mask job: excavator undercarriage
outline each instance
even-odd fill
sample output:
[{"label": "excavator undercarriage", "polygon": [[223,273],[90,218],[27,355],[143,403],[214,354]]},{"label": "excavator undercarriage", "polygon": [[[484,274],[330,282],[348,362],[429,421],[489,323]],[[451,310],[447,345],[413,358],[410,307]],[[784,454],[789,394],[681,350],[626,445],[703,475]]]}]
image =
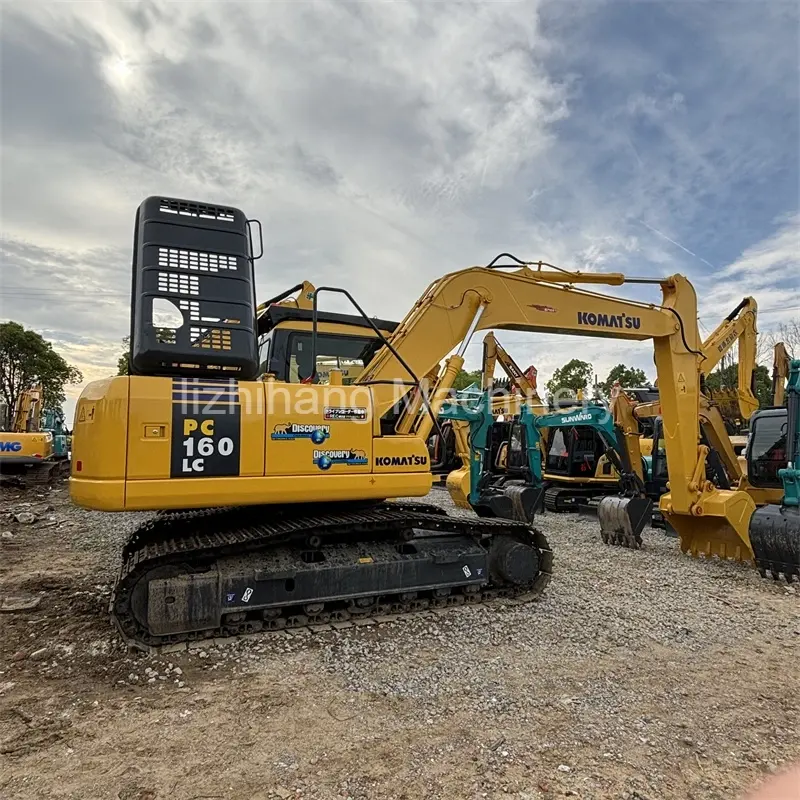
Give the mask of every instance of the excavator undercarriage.
[{"label": "excavator undercarriage", "polygon": [[155,645],[265,630],[275,630],[481,602],[500,597],[539,597],[550,580],[553,557],[544,535],[529,526],[506,521],[449,516],[436,506],[390,502],[371,505],[303,505],[212,509],[164,514],[139,526],[124,547],[122,569],[111,603],[112,614],[122,635],[133,644]]}]

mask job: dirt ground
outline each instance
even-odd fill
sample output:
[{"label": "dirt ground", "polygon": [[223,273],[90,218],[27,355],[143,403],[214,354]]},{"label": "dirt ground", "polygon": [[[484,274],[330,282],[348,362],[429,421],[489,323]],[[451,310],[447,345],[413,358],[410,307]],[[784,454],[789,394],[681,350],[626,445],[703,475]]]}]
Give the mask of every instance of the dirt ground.
[{"label": "dirt ground", "polygon": [[[590,522],[550,514],[540,522],[556,553],[555,575],[544,599],[524,607],[456,608],[428,618],[315,634],[267,634],[161,657],[127,653],[111,627],[106,607],[123,540],[141,516],[100,514],[72,508],[64,484],[44,493],[3,490],[0,506],[0,596],[41,597],[35,609],[0,612],[0,796],[4,798],[117,798],[121,800],[307,798],[395,798],[399,800],[515,797],[530,800],[558,798],[731,798],[800,756],[800,596],[794,588],[761,579],[751,566],[696,562],[679,553],[675,540],[648,532],[645,550],[634,553],[603,547]],[[18,522],[11,512],[35,514],[34,523]]]}]

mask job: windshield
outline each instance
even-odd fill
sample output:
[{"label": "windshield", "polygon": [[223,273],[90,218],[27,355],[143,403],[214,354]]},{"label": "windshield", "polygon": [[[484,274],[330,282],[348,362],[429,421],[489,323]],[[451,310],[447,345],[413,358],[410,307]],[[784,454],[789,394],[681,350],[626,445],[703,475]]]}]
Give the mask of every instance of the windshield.
[{"label": "windshield", "polygon": [[749,478],[751,483],[756,486],[770,486],[779,487],[781,483],[777,474],[779,469],[787,467],[786,444],[787,417],[783,415],[761,417],[755,421],[750,435],[749,448]]},{"label": "windshield", "polygon": [[[377,338],[319,334],[317,338],[316,357],[316,368],[318,383],[329,383],[330,370],[336,368],[342,370],[342,381],[344,385],[352,384],[383,343]],[[294,332],[290,335],[288,353],[288,374],[286,379],[290,382],[299,382],[309,377],[312,372],[312,336],[310,332]]]}]

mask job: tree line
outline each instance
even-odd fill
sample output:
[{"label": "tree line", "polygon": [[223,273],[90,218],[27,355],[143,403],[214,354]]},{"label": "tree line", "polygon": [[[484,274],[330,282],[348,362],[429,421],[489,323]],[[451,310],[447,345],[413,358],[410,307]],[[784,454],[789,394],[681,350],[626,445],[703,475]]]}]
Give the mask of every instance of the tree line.
[{"label": "tree line", "polygon": [[69,364],[40,334],[13,321],[0,323],[0,399],[6,408],[0,415],[0,427],[9,428],[10,418],[21,394],[34,386],[42,385],[42,408],[60,411],[66,399],[65,386],[78,384],[83,381],[82,373],[75,367]]}]

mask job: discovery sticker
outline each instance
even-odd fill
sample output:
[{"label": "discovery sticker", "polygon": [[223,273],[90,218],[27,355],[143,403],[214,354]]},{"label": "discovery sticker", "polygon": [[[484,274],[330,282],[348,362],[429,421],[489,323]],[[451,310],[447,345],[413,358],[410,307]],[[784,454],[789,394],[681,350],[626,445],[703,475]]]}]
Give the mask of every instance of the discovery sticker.
[{"label": "discovery sticker", "polygon": [[365,421],[367,418],[367,409],[364,407],[324,407],[324,420],[350,421]]},{"label": "discovery sticker", "polygon": [[321,470],[327,470],[336,464],[342,464],[350,466],[359,466],[366,465],[368,461],[365,451],[361,450],[314,450],[313,455],[313,463],[318,466]]},{"label": "discovery sticker", "polygon": [[324,424],[313,424],[283,423],[275,426],[271,435],[271,440],[286,440],[309,439],[315,444],[322,444],[330,435],[330,425]]}]

